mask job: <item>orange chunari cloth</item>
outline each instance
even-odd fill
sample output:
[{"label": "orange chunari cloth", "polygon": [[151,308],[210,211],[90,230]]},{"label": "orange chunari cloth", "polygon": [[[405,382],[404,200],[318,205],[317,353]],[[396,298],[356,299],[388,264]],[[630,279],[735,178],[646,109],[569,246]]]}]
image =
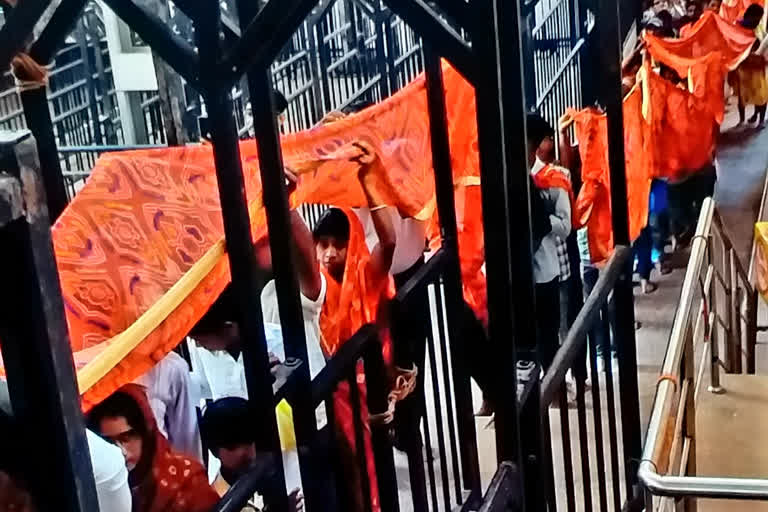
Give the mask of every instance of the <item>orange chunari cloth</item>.
[{"label": "orange chunari cloth", "polygon": [[741,19],[749,6],[756,3],[762,7],[766,3],[762,0],[725,0],[721,3],[719,14],[725,20],[731,23],[735,23]]},{"label": "orange chunari cloth", "polygon": [[[88,182],[57,221],[52,232],[73,350],[85,410],[144,373],[176,346],[219,295],[230,279],[229,266],[224,250],[223,229],[211,146],[193,146],[108,154],[99,159]],[[357,165],[349,162],[344,149],[350,141],[365,140],[378,149],[386,171],[377,177],[383,195],[405,215],[429,220],[434,213],[434,190],[424,76],[420,77],[391,98],[341,121],[282,138],[285,162],[300,173],[297,191],[292,196],[293,204],[321,203],[353,208],[367,204],[357,180]],[[474,90],[452,67],[443,66],[454,182],[458,188],[459,245],[466,296],[481,318],[486,315],[485,280],[481,273],[483,250]],[[576,114],[579,140],[588,141],[584,134],[593,133],[595,140],[581,147],[588,183],[579,200],[584,220],[589,219],[591,248],[595,259],[605,258],[612,248],[604,119],[593,111]],[[647,218],[647,152],[636,153],[644,144],[628,135],[628,169],[633,237]],[[255,141],[239,144],[254,239],[266,232]],[[624,104],[627,133],[636,121],[629,113],[641,110]],[[320,162],[320,166],[309,172],[305,164]]]},{"label": "orange chunari cloth", "polygon": [[649,50],[652,54],[660,49],[664,49],[670,54],[681,58],[692,59],[704,57],[713,52],[718,52],[722,54],[725,66],[729,69],[735,69],[742,60],[748,55],[755,40],[754,34],[750,31],[728,22],[712,11],[706,11],[697,22],[685,26],[681,31],[681,37],[677,39],[669,38],[657,38],[647,34],[645,35]]},{"label": "orange chunari cloth", "polygon": [[[587,227],[590,256],[593,262],[602,263],[611,255],[614,247],[611,223],[610,182],[608,163],[607,116],[593,108],[567,112],[574,122],[582,165],[582,186],[574,208],[578,226],[582,225]],[[647,222],[652,163],[652,154],[648,149],[649,139],[642,115],[642,92],[640,87],[636,87],[624,98],[624,138],[630,237],[634,241]]]},{"label": "orange chunari cloth", "polygon": [[714,155],[718,125],[705,103],[698,100],[695,95],[669,82],[650,69],[650,64],[646,63],[641,75],[641,83],[645,93],[644,112],[647,122],[644,126],[649,140],[649,148],[653,155],[652,176],[668,178],[671,182],[678,182],[707,166],[711,162]]},{"label": "orange chunari cloth", "polygon": [[[72,347],[86,410],[124,384],[143,374],[178,344],[219,295],[230,279],[229,265],[225,254],[220,204],[211,146],[205,145],[105,154],[94,167],[89,181],[53,226],[54,247],[61,281]],[[341,121],[283,137],[282,144],[286,164],[301,173],[297,190],[292,196],[293,203],[322,203],[350,207],[365,206],[366,202],[357,178],[357,164],[351,163],[343,150],[350,141],[365,140],[378,150],[386,171],[377,177],[383,195],[406,216],[428,219],[432,215],[434,190],[424,76],[420,77],[389,99]],[[468,173],[478,173],[477,134],[474,112],[474,90],[452,67],[443,66],[453,164],[458,179]],[[239,145],[254,239],[265,234],[266,229],[255,141],[245,141]],[[318,162],[322,164],[310,172],[305,164]]]},{"label": "orange chunari cloth", "polygon": [[689,58],[678,56],[659,43],[659,39],[647,33],[645,37],[651,55],[655,60],[670,67],[682,78],[688,80],[688,88],[695,98],[700,108],[706,109],[719,125],[724,120],[725,104],[724,88],[728,70],[727,64],[720,52],[713,52],[697,58]]}]

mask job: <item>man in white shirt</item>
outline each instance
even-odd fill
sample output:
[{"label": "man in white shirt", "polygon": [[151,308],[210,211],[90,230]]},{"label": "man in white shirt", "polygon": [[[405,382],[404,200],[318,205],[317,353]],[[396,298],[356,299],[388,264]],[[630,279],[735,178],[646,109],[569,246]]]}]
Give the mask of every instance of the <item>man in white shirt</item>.
[{"label": "man in white shirt", "polygon": [[202,461],[202,447],[198,422],[196,406],[197,401],[190,375],[190,368],[186,361],[178,354],[172,351],[144,375],[135,381],[146,388],[149,402],[156,419],[158,427],[162,433],[169,441],[174,449],[180,452],[194,457]]},{"label": "man in white shirt", "polygon": [[[544,211],[536,211],[532,204],[531,212],[532,216],[547,215],[551,230],[541,238],[539,246],[535,250],[533,261],[533,270],[535,282],[537,324],[540,362],[545,370],[549,367],[559,346],[560,305],[559,280],[561,269],[558,253],[558,241],[567,239],[571,230],[571,206],[568,191],[558,187],[536,189],[544,203]],[[536,182],[536,174],[546,167],[541,161],[537,166],[537,152],[540,146],[551,142],[555,132],[543,118],[530,113],[527,118],[527,137],[530,172]]]}]

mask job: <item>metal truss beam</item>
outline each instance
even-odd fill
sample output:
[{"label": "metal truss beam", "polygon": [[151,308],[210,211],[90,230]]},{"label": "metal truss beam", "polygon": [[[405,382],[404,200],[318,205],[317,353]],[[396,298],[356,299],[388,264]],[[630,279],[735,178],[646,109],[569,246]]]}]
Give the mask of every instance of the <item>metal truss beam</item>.
[{"label": "metal truss beam", "polygon": [[32,35],[34,27],[50,4],[50,0],[25,0],[18,2],[17,6],[11,10],[10,14],[7,18],[5,23],[0,30],[0,71],[6,70],[14,56],[18,53],[23,50],[28,39]]},{"label": "metal truss beam", "polygon": [[195,51],[186,41],[176,34],[156,16],[150,13],[144,8],[137,5],[131,0],[106,0],[106,2],[124,22],[128,24],[159,56],[196,89],[200,90],[199,85],[200,61]]},{"label": "metal truss beam", "polygon": [[245,29],[239,42],[225,57],[221,69],[222,74],[228,81],[233,82],[254,65],[268,66],[273,60],[284,44],[297,29],[315,4],[317,0],[269,0]]},{"label": "metal truss beam", "polygon": [[455,30],[442,20],[437,12],[423,0],[387,0],[388,5],[392,11],[412,27],[420,27],[419,34],[432,45],[439,54],[448,59],[465,78],[474,84],[476,71],[475,56],[471,47]]}]

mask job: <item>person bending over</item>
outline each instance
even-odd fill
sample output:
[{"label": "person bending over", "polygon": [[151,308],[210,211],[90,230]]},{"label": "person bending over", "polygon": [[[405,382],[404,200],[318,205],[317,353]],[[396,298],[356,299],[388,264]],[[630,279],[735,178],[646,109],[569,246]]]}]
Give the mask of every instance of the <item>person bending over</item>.
[{"label": "person bending over", "polygon": [[[270,504],[273,495],[284,491],[277,486],[271,469],[272,465],[268,446],[260,447],[256,444],[269,438],[267,432],[262,432],[247,401],[239,397],[229,397],[214,401],[207,406],[201,421],[201,430],[205,444],[221,462],[221,467],[213,485],[219,496],[223,496],[238,479],[261,466],[264,471],[264,482],[259,488],[260,496],[255,495],[242,510],[243,512],[276,510]],[[298,488],[289,495],[289,512],[299,512],[303,510],[303,498]]]}]

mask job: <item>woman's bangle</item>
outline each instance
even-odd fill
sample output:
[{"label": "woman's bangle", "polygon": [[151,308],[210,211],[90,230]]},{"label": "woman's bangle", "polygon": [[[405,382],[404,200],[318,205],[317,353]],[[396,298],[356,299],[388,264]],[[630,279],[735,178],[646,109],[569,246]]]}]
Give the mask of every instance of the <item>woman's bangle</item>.
[{"label": "woman's bangle", "polygon": [[387,205],[377,205],[379,206],[371,207],[370,210],[372,212],[383,209],[387,207]]}]

